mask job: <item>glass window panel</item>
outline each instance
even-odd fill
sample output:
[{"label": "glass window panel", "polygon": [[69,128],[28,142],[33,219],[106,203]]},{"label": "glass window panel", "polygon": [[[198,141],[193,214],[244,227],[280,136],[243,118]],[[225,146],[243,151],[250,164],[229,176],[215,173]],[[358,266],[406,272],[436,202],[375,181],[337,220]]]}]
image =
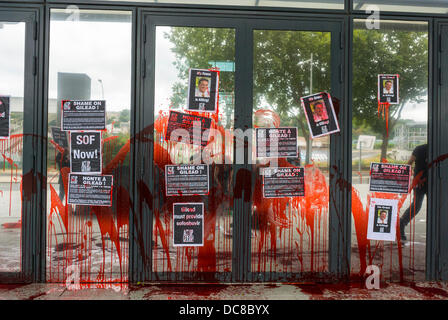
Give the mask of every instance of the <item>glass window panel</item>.
[{"label": "glass window panel", "polygon": [[[51,10],[50,32],[48,121],[49,137],[47,160],[48,165],[47,268],[47,280],[57,282],[65,280],[67,267],[78,268],[80,280],[85,282],[102,281],[126,281],[128,260],[129,170],[130,109],[131,98],[132,16],[130,12],[81,10],[74,15],[63,10]],[[69,170],[69,150],[56,146],[52,136],[51,127],[61,127],[61,103],[62,99],[75,100],[106,100],[106,129],[102,135],[103,174],[114,175],[112,207],[85,206],[67,205],[67,182]]]},{"label": "glass window panel", "polygon": [[443,14],[448,13],[448,2],[445,0],[427,0],[423,1],[419,0],[395,0],[391,1],[377,0],[370,0],[366,1],[362,0],[354,0],[353,5],[353,10],[359,10],[366,11],[370,5],[376,5],[382,11],[407,12],[427,13],[425,14],[434,13]]},{"label": "glass window panel", "polygon": [[[415,279],[424,280],[425,270],[426,230],[426,200],[424,188],[416,187],[408,194],[369,192],[370,163],[385,161],[390,163],[407,164],[416,146],[427,144],[428,121],[428,25],[422,22],[382,21],[380,30],[369,30],[364,20],[356,20],[353,41],[353,103],[352,188],[352,245],[351,266],[353,274],[363,274],[366,266],[374,264],[380,267],[382,280],[411,280]],[[383,241],[366,239],[370,198],[394,199],[398,201],[398,209],[400,217],[410,217],[408,209],[414,210],[414,200],[416,200],[415,210],[421,204],[418,214],[404,229],[408,241]],[[378,74],[399,74],[399,90],[400,104],[390,104],[387,126],[386,118],[378,115],[377,93],[378,89]],[[358,139],[363,142],[361,135],[375,137],[375,143],[370,147],[358,147]],[[418,171],[414,168],[414,174]]]},{"label": "glass window panel", "polygon": [[[155,206],[159,208],[155,211],[154,224],[153,271],[159,273],[181,272],[222,273],[231,271],[232,225],[232,208],[231,204],[232,184],[231,178],[232,174],[231,161],[233,154],[232,142],[229,138],[234,126],[234,82],[235,60],[235,29],[222,28],[173,27],[157,26],[156,31],[155,106],[154,114],[155,128],[154,160],[156,173],[155,190],[165,190],[165,165],[170,164],[191,164],[195,155],[202,154],[201,163],[209,164],[210,192],[208,196],[165,196],[165,191],[155,192]],[[204,116],[212,119],[212,129],[217,140],[209,140],[207,147],[201,148],[195,145],[173,142],[165,140],[165,131],[170,110]],[[215,67],[220,69],[219,94],[219,106],[217,114],[187,111],[188,79],[189,69],[209,69]],[[188,246],[184,247],[173,246],[173,203],[198,202],[204,203],[204,245],[197,247]],[[206,154],[213,155],[213,161],[207,161]]]},{"label": "glass window panel", "polygon": [[278,158],[278,167],[297,166],[305,169],[305,197],[281,198],[265,198],[262,194],[262,181],[259,169],[270,165],[263,164],[259,158],[255,167],[256,180],[252,217],[252,238],[251,243],[252,261],[251,272],[279,272],[290,273],[323,272],[328,270],[328,222],[329,172],[330,137],[326,136],[311,139],[300,98],[312,94],[331,90],[331,33],[327,32],[256,30],[254,34],[254,92],[253,119],[254,127],[298,127],[299,158]]},{"label": "glass window panel", "polygon": [[[225,2],[216,0],[205,0],[200,3],[201,5],[242,6],[267,7],[303,8],[312,9],[336,9],[340,10],[344,9],[344,0],[321,0],[317,1],[307,0],[295,0],[291,1],[285,0],[230,0]],[[199,2],[192,0],[141,0],[138,2],[158,3],[197,4]],[[135,2],[135,0],[125,0],[123,1]],[[121,1],[119,0],[109,0],[112,1]]]},{"label": "glass window panel", "polygon": [[13,23],[0,21],[0,43],[2,43],[2,50],[0,50],[0,96],[9,96],[11,116],[10,129],[10,140],[0,140],[0,262],[0,272],[19,272],[21,268],[21,248],[22,188],[23,130],[24,96],[25,58],[25,22]]}]

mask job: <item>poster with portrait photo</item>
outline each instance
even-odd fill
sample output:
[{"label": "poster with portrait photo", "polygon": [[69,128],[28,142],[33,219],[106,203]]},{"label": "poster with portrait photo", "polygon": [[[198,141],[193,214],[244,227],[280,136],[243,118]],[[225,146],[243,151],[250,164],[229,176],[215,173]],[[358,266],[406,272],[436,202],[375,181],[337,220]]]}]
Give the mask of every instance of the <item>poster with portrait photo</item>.
[{"label": "poster with portrait photo", "polygon": [[187,110],[196,111],[201,111],[215,113],[218,108],[218,98],[219,76],[218,71],[213,71],[205,69],[189,69],[189,79],[188,102]]},{"label": "poster with portrait photo", "polygon": [[379,198],[372,198],[370,201],[369,211],[368,230],[367,239],[372,240],[395,241],[396,237],[397,209],[398,211],[398,200],[387,199]]},{"label": "poster with portrait photo", "polygon": [[0,96],[0,139],[9,139],[10,137],[10,97],[8,96]]},{"label": "poster with portrait photo", "polygon": [[331,98],[329,94],[325,92],[319,93],[300,98],[302,106],[303,106],[310,132],[312,138],[315,138],[331,134],[340,131],[338,123]]},{"label": "poster with portrait photo", "polygon": [[378,100],[380,103],[399,104],[399,74],[390,75],[392,74],[378,74]]}]

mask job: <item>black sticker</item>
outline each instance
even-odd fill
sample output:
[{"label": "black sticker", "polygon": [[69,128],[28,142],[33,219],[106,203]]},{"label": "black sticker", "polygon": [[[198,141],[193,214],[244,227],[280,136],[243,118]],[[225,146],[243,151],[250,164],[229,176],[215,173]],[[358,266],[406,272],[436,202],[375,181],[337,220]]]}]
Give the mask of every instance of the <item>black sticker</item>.
[{"label": "black sticker", "polygon": [[[208,141],[208,134],[204,135],[205,131],[210,129],[212,120],[210,118],[172,111],[170,111],[165,140],[170,141],[168,140],[179,142],[197,145],[206,146]],[[194,127],[194,124],[197,124],[197,127]],[[209,133],[211,131],[207,131]]]},{"label": "black sticker", "polygon": [[10,136],[10,97],[6,96],[0,96],[0,139],[8,139]]},{"label": "black sticker", "polygon": [[291,127],[285,128],[256,128],[256,158],[268,158],[289,157],[298,158],[298,152],[297,128]]},{"label": "black sticker", "polygon": [[173,246],[203,246],[204,222],[204,203],[173,203]]},{"label": "black sticker", "polygon": [[101,173],[102,167],[101,138],[101,132],[97,131],[70,131],[70,138],[71,149],[70,156],[70,164],[71,172],[76,173]]},{"label": "black sticker", "polygon": [[213,71],[204,69],[190,69],[189,74],[189,84],[188,105],[187,109],[194,111],[217,112],[218,97],[219,76],[217,71]]},{"label": "black sticker", "polygon": [[209,165],[182,165],[178,166],[174,165],[166,165],[165,168],[166,196],[205,195],[209,194]]},{"label": "black sticker", "polygon": [[410,176],[411,166],[409,165],[396,164],[382,163],[371,163],[370,172],[370,186],[369,190],[372,192],[401,193],[407,194],[409,189],[410,183]]},{"label": "black sticker", "polygon": [[310,132],[312,138],[328,135],[340,131],[337,119],[335,113],[333,104],[331,98],[329,94],[325,92],[320,92],[322,93],[315,94],[301,98],[301,102],[304,109],[305,114],[309,128]]},{"label": "black sticker", "polygon": [[278,168],[262,168],[263,182],[263,196],[266,198],[301,197],[305,196],[305,192],[304,169],[299,167],[282,167]]},{"label": "black sticker", "polygon": [[379,74],[378,77],[378,98],[379,102],[383,103],[398,104],[399,102],[399,74],[392,75],[384,74]]},{"label": "black sticker", "polygon": [[63,131],[56,127],[51,127],[53,141],[61,147],[66,148],[68,148],[68,142],[67,133],[64,131]]},{"label": "black sticker", "polygon": [[112,175],[95,175],[75,174],[69,173],[68,198],[68,204],[77,205],[112,206],[112,199],[113,177]]},{"label": "black sticker", "polygon": [[392,206],[384,205],[375,205],[375,211],[373,228],[373,232],[388,233],[390,233],[392,216]]},{"label": "black sticker", "polygon": [[104,130],[106,127],[106,109],[105,111],[106,102],[102,100],[62,100],[62,115],[61,120],[62,122],[61,127],[63,131],[78,130]]}]

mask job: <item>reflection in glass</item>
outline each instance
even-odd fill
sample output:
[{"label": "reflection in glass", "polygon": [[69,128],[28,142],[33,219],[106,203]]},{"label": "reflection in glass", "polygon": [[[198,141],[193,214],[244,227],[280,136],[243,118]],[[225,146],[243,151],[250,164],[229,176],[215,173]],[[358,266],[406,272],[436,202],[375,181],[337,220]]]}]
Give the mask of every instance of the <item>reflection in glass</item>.
[{"label": "reflection in glass", "polygon": [[[340,10],[344,9],[344,0],[321,0],[317,1],[307,0],[295,0],[291,1],[285,0],[229,0],[225,1],[213,0],[205,0],[200,2],[203,5],[218,5],[241,6],[269,7],[302,8],[307,8],[311,9],[314,8],[319,9],[323,8],[328,9]],[[198,2],[193,0],[143,0],[139,2],[162,3],[168,3],[191,4],[198,4]],[[108,0],[111,1],[121,1],[119,0]],[[124,0],[127,1],[136,1],[134,0]]]},{"label": "reflection in glass", "polygon": [[[169,27],[158,26],[156,30],[156,49],[154,126],[155,130],[154,157],[156,175],[155,182],[155,190],[162,190],[155,194],[153,261],[153,271],[162,274],[185,272],[200,272],[204,278],[206,274],[226,273],[231,271],[232,225],[232,209],[230,205],[232,190],[231,172],[232,148],[229,137],[234,124],[234,85],[235,33],[234,29],[216,28]],[[180,196],[165,196],[165,164],[188,164],[200,163],[209,164],[210,172],[209,179],[210,195]],[[172,223],[173,203],[198,202],[204,203],[205,216],[204,227],[204,245],[199,247],[173,247],[173,228]],[[215,69],[220,71],[218,113],[187,111],[188,86],[189,68],[198,69]],[[210,137],[206,147],[177,142],[167,141],[165,135],[170,110],[212,118]],[[198,155],[201,156],[199,162],[195,161]]]},{"label": "reflection in glass", "polygon": [[444,14],[448,13],[448,3],[444,0],[429,0],[425,1],[417,0],[395,0],[386,2],[378,0],[354,0],[353,5],[353,10],[372,10],[372,7],[368,6],[377,6],[378,10],[385,11],[407,12],[411,12],[431,14],[431,13]]},{"label": "reflection in glass", "polygon": [[[353,274],[363,274],[366,266],[374,264],[381,268],[382,278],[391,280],[416,279],[424,279],[426,231],[426,203],[417,188],[407,194],[369,192],[370,162],[384,162],[402,164],[408,164],[416,147],[427,143],[428,119],[428,32],[426,23],[394,21],[381,21],[381,30],[368,30],[364,20],[355,21],[353,56],[353,111],[352,180],[353,184],[352,201],[352,212],[353,216],[351,268]],[[407,241],[368,241],[367,236],[368,210],[370,198],[398,199],[398,211],[402,218],[408,206],[414,208],[412,201],[416,199],[422,206],[417,216],[404,229]],[[388,116],[378,115],[378,105],[377,98],[379,74],[398,74],[400,104],[391,104],[388,108]]]},{"label": "reflection in glass", "polygon": [[254,127],[298,127],[298,158],[278,158],[278,167],[305,167],[305,197],[269,199],[263,196],[260,169],[268,165],[265,159],[258,159],[255,168],[256,179],[254,195],[254,204],[252,216],[252,262],[251,271],[256,272],[280,272],[297,273],[326,271],[328,267],[327,257],[328,253],[328,181],[330,140],[329,136],[311,139],[306,118],[300,101],[301,97],[325,91],[330,92],[330,54],[331,34],[327,32],[281,31],[258,30],[254,31]]},{"label": "reflection in glass", "polygon": [[[107,282],[127,280],[128,247],[129,187],[129,167],[131,80],[131,14],[127,12],[80,11],[77,20],[63,10],[52,10],[50,25],[50,54],[48,117],[48,134],[49,138],[47,160],[48,169],[47,256],[47,280],[56,282],[65,281],[68,267],[74,272],[79,272],[80,280],[86,282],[100,281]],[[67,181],[70,170],[69,149],[58,144],[52,134],[51,127],[61,128],[61,100],[106,100],[106,130],[102,135],[103,174],[113,175],[113,192],[112,207],[67,205]]]},{"label": "reflection in glass", "polygon": [[10,139],[0,141],[0,239],[0,272],[19,272],[21,268],[21,245],[22,191],[23,127],[24,99],[25,27],[25,22],[16,23],[0,22],[0,42],[1,46],[0,57],[0,96],[9,96],[11,116],[10,123]]}]

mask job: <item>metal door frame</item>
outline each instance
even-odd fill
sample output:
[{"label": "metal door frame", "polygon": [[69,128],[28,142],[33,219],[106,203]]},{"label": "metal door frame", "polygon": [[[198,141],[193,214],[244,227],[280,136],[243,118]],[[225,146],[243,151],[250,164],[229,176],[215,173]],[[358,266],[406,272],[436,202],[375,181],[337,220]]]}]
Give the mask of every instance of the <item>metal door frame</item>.
[{"label": "metal door frame", "polygon": [[448,116],[448,19],[438,19],[434,21],[434,27],[431,33],[433,40],[429,45],[434,47],[430,51],[430,60],[433,61],[432,76],[430,72],[430,80],[433,84],[433,102],[431,127],[429,129],[430,134],[434,138],[429,145],[430,167],[428,174],[429,183],[428,186],[428,202],[427,229],[426,272],[426,279],[448,281],[448,217],[446,213],[448,212],[448,200],[445,194],[448,187],[448,162],[446,158],[448,154],[448,141],[445,139],[438,139],[435,137],[446,137],[448,133],[448,126],[446,120]]},{"label": "metal door frame", "polygon": [[21,252],[21,272],[0,272],[0,282],[38,282],[43,280],[45,276],[45,220],[46,174],[44,170],[46,163],[46,158],[43,147],[46,143],[46,134],[42,125],[47,114],[42,110],[42,81],[43,67],[41,59],[43,52],[43,26],[40,22],[42,18],[42,10],[37,7],[31,8],[1,7],[0,12],[0,21],[15,22],[26,22],[25,41],[24,114],[23,135],[22,182],[28,185],[27,191],[22,196]]},{"label": "metal door frame", "polygon": [[[239,14],[218,14],[210,12],[199,13],[191,10],[176,12],[139,10],[139,20],[138,34],[139,44],[137,52],[137,77],[141,82],[137,89],[136,127],[137,137],[154,123],[154,111],[155,29],[156,25],[223,28],[235,28],[235,63],[238,67],[235,72],[235,116],[235,128],[244,130],[252,127],[252,109],[244,106],[252,105],[253,61],[252,52],[253,30],[258,29],[313,31],[326,31],[332,33],[331,44],[331,74],[332,96],[341,100],[339,117],[341,133],[331,136],[330,159],[329,248],[329,273],[315,275],[320,278],[348,276],[349,272],[350,224],[349,203],[346,198],[352,193],[347,184],[340,184],[341,179],[349,182],[349,168],[348,161],[343,161],[343,155],[348,154],[350,143],[345,143],[351,135],[348,116],[344,86],[346,74],[344,37],[346,24],[344,19],[324,16],[316,22],[316,15],[301,15],[293,19],[289,16],[266,15],[258,16]],[[250,240],[251,228],[247,213],[251,210],[253,193],[249,191],[250,195],[234,196],[234,227],[231,275],[225,274],[221,277],[217,276],[216,280],[243,282],[248,281],[265,281],[296,280],[304,278],[295,274],[254,274],[250,272]],[[179,280],[179,275],[166,277],[152,272],[152,250],[150,244],[152,240],[152,204],[139,193],[133,210],[134,220],[137,216],[139,220],[132,230],[146,230],[149,235],[143,238],[130,240],[135,247],[131,248],[134,262],[131,266],[132,281]],[[154,191],[152,166],[153,158],[152,132],[146,132],[144,141],[138,138],[134,141],[137,153],[142,155],[136,165],[136,180],[145,181],[151,195]],[[234,187],[236,183],[237,171],[251,170],[246,150],[245,164],[234,164]],[[147,201],[145,206],[138,205]],[[142,251],[147,255],[142,258]],[[138,191],[138,185],[133,186]]]}]

